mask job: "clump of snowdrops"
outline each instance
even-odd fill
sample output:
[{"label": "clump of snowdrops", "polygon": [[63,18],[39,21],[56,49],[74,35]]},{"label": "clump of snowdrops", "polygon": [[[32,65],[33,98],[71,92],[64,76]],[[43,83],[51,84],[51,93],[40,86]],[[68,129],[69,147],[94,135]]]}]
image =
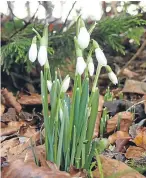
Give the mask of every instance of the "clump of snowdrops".
[{"label": "clump of snowdrops", "polygon": [[[113,72],[111,68],[107,64],[107,60],[103,52],[100,48],[98,44],[94,39],[90,39],[90,36],[96,24],[96,22],[88,31],[86,28],[83,20],[79,17],[76,23],[76,35],[74,39],[76,54],[76,68],[74,80],[74,85],[71,97],[66,93],[69,87],[70,82],[70,78],[68,74],[62,81],[56,71],[54,80],[52,79],[50,71],[47,51],[48,41],[48,29],[47,25],[44,29],[43,35],[42,37],[33,29],[36,34],[32,41],[32,44],[29,51],[29,57],[30,61],[34,62],[38,57],[38,61],[43,68],[44,69],[41,73],[41,91],[43,107],[44,124],[45,130],[45,135],[46,159],[56,163],[58,167],[62,170],[68,171],[70,166],[73,165],[77,168],[84,168],[89,170],[91,162],[92,157],[95,155],[95,151],[100,142],[92,139],[96,119],[98,111],[99,91],[97,86],[98,82],[99,75],[102,67],[105,67],[108,73],[109,78],[114,84],[118,83],[116,75]],[[95,74],[91,93],[89,96],[89,78]],[[98,62],[98,66],[95,73],[95,70],[92,55],[94,52]],[[84,50],[89,46],[89,42],[91,47],[87,56],[84,56]],[[50,115],[48,109],[48,91],[50,95],[50,102],[51,106]],[[39,50],[37,53],[37,47],[36,43],[38,37],[40,44]]]}]

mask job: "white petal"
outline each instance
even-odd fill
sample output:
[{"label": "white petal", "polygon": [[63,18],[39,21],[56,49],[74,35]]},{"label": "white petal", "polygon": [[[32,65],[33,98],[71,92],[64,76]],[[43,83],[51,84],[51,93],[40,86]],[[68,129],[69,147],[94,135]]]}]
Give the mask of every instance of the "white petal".
[{"label": "white petal", "polygon": [[90,39],[90,35],[85,27],[81,27],[80,30],[77,40],[78,40],[78,43],[81,49],[84,49],[88,47]]},{"label": "white petal", "polygon": [[88,68],[90,76],[93,76],[94,72],[94,66],[93,61],[90,61],[88,65]]},{"label": "white petal", "polygon": [[51,92],[52,84],[53,83],[49,80],[47,80],[47,85],[49,92]]},{"label": "white petal", "polygon": [[95,54],[99,64],[103,66],[106,66],[107,64],[107,60],[103,52],[100,48],[96,48],[95,50]]},{"label": "white petal", "polygon": [[32,43],[30,48],[29,51],[29,59],[32,63],[33,62],[36,60],[37,56],[37,45],[34,43]]},{"label": "white petal", "polygon": [[109,72],[108,75],[109,79],[113,82],[112,83],[116,85],[117,83],[118,85],[118,81],[117,77],[113,71],[111,72]]},{"label": "white petal", "polygon": [[82,75],[87,65],[86,64],[83,58],[84,57],[78,57],[77,60],[76,68],[76,72],[77,74]]},{"label": "white petal", "polygon": [[40,46],[39,52],[38,55],[38,60],[41,66],[42,66],[46,63],[47,59],[47,50],[46,46]]},{"label": "white petal", "polygon": [[61,88],[61,92],[65,92],[64,93],[68,90],[70,81],[70,77],[67,76],[63,81],[62,84]]}]

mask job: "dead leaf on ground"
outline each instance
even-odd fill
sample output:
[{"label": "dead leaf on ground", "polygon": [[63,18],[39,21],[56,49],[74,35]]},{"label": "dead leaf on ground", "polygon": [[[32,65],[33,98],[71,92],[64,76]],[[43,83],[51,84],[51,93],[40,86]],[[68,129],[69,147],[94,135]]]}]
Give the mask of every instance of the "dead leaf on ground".
[{"label": "dead leaf on ground", "polygon": [[141,82],[134,80],[126,80],[123,90],[124,93],[133,93],[142,94],[146,94],[146,83],[145,82]]},{"label": "dead leaf on ground", "polygon": [[[18,98],[18,102],[22,105],[35,105],[42,104],[42,102],[41,95],[40,95],[36,93],[31,93],[31,95],[21,95],[19,99]],[[48,94],[48,103],[50,103],[50,98]]]},{"label": "dead leaf on ground", "polygon": [[22,136],[30,138],[31,137],[35,134],[37,133],[35,132],[37,132],[35,128],[28,126],[21,126],[19,130],[19,135]]},{"label": "dead leaf on ground", "polygon": [[7,167],[4,167],[2,171],[2,177],[5,178],[14,178],[12,177],[19,178],[29,178],[33,177],[46,178],[51,178],[49,177],[58,178],[70,178],[71,176],[67,173],[62,171],[56,170],[51,170],[50,172],[49,168],[43,167],[38,167],[34,162],[25,162],[21,159],[18,159],[14,161],[10,163],[11,164]]},{"label": "dead leaf on ground", "polygon": [[5,110],[5,107],[2,103],[1,105],[0,116],[2,116]]},{"label": "dead leaf on ground", "polygon": [[10,92],[5,88],[6,89],[2,89],[1,92],[2,95],[5,100],[5,103],[6,105],[14,107],[16,110],[16,112],[20,113],[18,112],[20,112],[22,108],[20,104],[15,100],[17,99],[13,96],[12,92]]},{"label": "dead leaf on ground", "polygon": [[145,149],[146,151],[146,127],[142,127],[144,128],[138,128],[136,131],[137,134],[133,141],[136,145],[140,147]]},{"label": "dead leaf on ground", "polygon": [[132,71],[127,68],[125,68],[120,75],[121,76],[122,75],[127,77],[131,79],[132,78],[136,78],[140,75],[137,73]]},{"label": "dead leaf on ground", "polygon": [[[15,146],[10,149],[9,150],[7,153],[8,161],[10,162],[20,158],[24,158],[25,155],[27,151],[27,149],[31,149],[31,139],[33,144],[34,143],[37,145],[40,139],[40,134],[39,132],[35,132],[37,133],[35,134],[30,138],[26,139],[26,141],[20,144]],[[19,141],[20,143],[20,140]]]},{"label": "dead leaf on ground", "polygon": [[[140,173],[129,167],[125,164],[124,163],[117,160],[106,157],[102,155],[101,154],[100,158],[102,166],[104,177],[112,176],[112,174],[115,178],[116,177],[116,173],[118,178],[144,178],[144,176],[140,174]],[[93,172],[93,177],[96,178],[100,178],[100,176],[98,168],[94,171]]]},{"label": "dead leaf on ground", "polygon": [[17,122],[19,121],[13,121],[9,122],[9,123],[4,125],[4,122],[2,126],[0,135],[3,136],[5,136],[10,135],[15,133],[19,130],[22,125],[26,125],[26,123],[22,121]]},{"label": "dead leaf on ground", "polygon": [[128,132],[129,128],[132,123],[133,118],[133,114],[130,112],[122,112],[118,113],[113,117],[107,121],[107,133],[109,133],[115,130],[118,124],[119,121],[120,123],[120,131],[127,132]]},{"label": "dead leaf on ground", "polygon": [[144,149],[136,146],[130,146],[127,150],[125,155],[127,159],[138,159],[142,157],[144,157],[144,155],[146,152]]},{"label": "dead leaf on ground", "polygon": [[98,110],[98,114],[96,120],[94,130],[93,138],[98,137],[99,131],[100,122],[103,108],[104,101],[104,97],[101,95],[100,94],[99,101]]},{"label": "dead leaf on ground", "polygon": [[20,144],[20,142],[18,138],[13,138],[9,140],[7,140],[1,143],[1,155],[2,157],[6,157],[9,151],[9,149],[13,148],[14,147],[15,147]]},{"label": "dead leaf on ground", "polygon": [[86,178],[87,177],[87,173],[86,170],[82,169],[78,169],[73,166],[70,166],[69,172],[72,178],[73,177],[77,177]]},{"label": "dead leaf on ground", "polygon": [[5,122],[16,121],[16,112],[15,108],[9,108],[7,112],[2,115],[1,120],[1,121]]},{"label": "dead leaf on ground", "polygon": [[121,139],[130,139],[131,138],[128,133],[129,132],[118,131],[114,133],[108,137],[108,141],[110,145],[111,144],[115,143],[116,140]]}]

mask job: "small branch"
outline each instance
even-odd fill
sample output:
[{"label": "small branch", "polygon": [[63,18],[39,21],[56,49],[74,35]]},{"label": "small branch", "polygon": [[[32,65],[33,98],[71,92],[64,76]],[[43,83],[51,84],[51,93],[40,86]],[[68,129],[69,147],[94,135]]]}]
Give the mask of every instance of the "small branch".
[{"label": "small branch", "polygon": [[[9,1],[7,1],[7,4],[11,14],[13,15],[12,19],[14,23],[14,21],[13,17],[16,17],[18,19],[23,20],[19,18],[13,13],[13,11],[11,7],[11,2]],[[26,21],[24,19],[23,21],[26,23]]]},{"label": "small branch", "polygon": [[124,69],[128,67],[130,63],[138,57],[145,47],[146,45],[146,39],[145,39],[141,46],[137,51],[133,57],[126,63],[124,67],[123,66],[118,75],[118,76],[122,73]]},{"label": "small branch", "polygon": [[31,22],[34,18],[36,14],[38,11],[40,4],[39,4],[37,9],[33,16],[32,16],[28,22],[26,22],[24,26],[17,31],[12,34],[9,38],[9,40],[18,33],[26,28]]},{"label": "small branch", "polygon": [[74,7],[77,1],[75,1],[72,6],[68,14],[62,27],[60,30],[60,33],[66,25],[68,18]]}]

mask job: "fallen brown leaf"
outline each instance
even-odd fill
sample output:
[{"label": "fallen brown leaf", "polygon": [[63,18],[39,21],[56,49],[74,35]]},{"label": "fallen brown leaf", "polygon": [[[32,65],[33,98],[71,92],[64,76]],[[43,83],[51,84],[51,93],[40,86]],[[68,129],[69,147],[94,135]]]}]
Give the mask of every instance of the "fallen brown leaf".
[{"label": "fallen brown leaf", "polygon": [[70,166],[70,168],[69,172],[72,178],[73,177],[77,177],[86,178],[87,177],[87,173],[86,170],[82,169],[78,169],[73,166]]},{"label": "fallen brown leaf", "polygon": [[5,122],[16,121],[16,112],[15,108],[9,108],[7,112],[2,115],[1,120],[1,121]]},{"label": "fallen brown leaf", "polygon": [[130,139],[131,138],[128,133],[129,132],[118,131],[114,133],[108,137],[108,141],[110,145],[111,144],[115,143],[116,140],[121,139]]},{"label": "fallen brown leaf", "polygon": [[22,108],[20,104],[15,100],[17,99],[13,96],[12,92],[10,92],[5,88],[6,89],[2,89],[1,92],[2,95],[5,100],[5,103],[6,105],[14,107],[18,113],[20,112]]},{"label": "fallen brown leaf", "polygon": [[142,127],[144,128],[138,128],[136,131],[137,134],[133,141],[136,145],[140,147],[145,149],[146,151],[146,127]]},{"label": "fallen brown leaf", "polygon": [[16,133],[20,128],[22,125],[26,125],[26,123],[22,121],[17,122],[19,121],[13,121],[9,122],[9,123],[4,125],[4,123],[2,126],[0,135],[3,136],[5,136]]},{"label": "fallen brown leaf", "polygon": [[18,138],[13,138],[9,140],[7,140],[1,143],[1,156],[6,157],[8,153],[11,148],[15,147],[20,144],[20,142]]},{"label": "fallen brown leaf", "polygon": [[0,116],[2,116],[5,110],[5,107],[2,103],[1,105]]},{"label": "fallen brown leaf", "polygon": [[19,130],[19,135],[22,136],[30,138],[31,137],[35,134],[37,133],[35,132],[37,132],[35,128],[28,126],[21,126]]},{"label": "fallen brown leaf", "polygon": [[139,76],[139,74],[130,70],[127,68],[125,68],[120,75],[123,75],[131,79],[131,78],[135,78]]},{"label": "fallen brown leaf", "polygon": [[[41,95],[40,95],[36,93],[31,93],[31,95],[21,95],[19,99],[17,101],[22,105],[35,105],[42,104],[42,102]],[[50,98],[48,94],[48,103],[50,103]]]},{"label": "fallen brown leaf", "polygon": [[[101,154],[100,158],[103,171],[104,177],[112,176],[113,175],[114,177],[123,178],[143,178],[145,177],[133,169],[129,167],[125,164],[124,163],[117,160],[106,157],[102,155]],[[100,178],[100,176],[98,168],[94,171],[93,172],[93,177],[96,178]],[[116,175],[117,173],[117,177]]]},{"label": "fallen brown leaf", "polygon": [[129,127],[132,123],[133,118],[133,114],[130,112],[122,112],[118,113],[113,117],[107,121],[107,133],[109,133],[115,130],[117,126],[118,122],[119,118],[120,120],[120,131],[127,132],[128,132],[129,128]]},{"label": "fallen brown leaf", "polygon": [[135,146],[130,146],[127,150],[125,155],[127,159],[132,159],[130,158],[134,159],[138,159],[142,157],[144,157],[144,153],[146,153],[146,151],[142,148]]},{"label": "fallen brown leaf", "polygon": [[123,90],[124,94],[125,92],[128,93],[133,93],[142,94],[146,94],[146,83],[145,82],[141,82],[134,80],[126,80]]},{"label": "fallen brown leaf", "polygon": [[34,142],[37,146],[38,141],[39,143],[40,138],[40,134],[41,133],[37,132],[30,138],[26,139],[26,141],[13,147],[10,149],[9,150],[7,154],[8,160],[10,162],[20,158],[24,158],[24,157],[26,153],[28,148],[31,148],[31,139],[33,144]]},{"label": "fallen brown leaf", "polygon": [[50,169],[45,167],[39,167],[33,162],[24,162],[21,158],[10,163],[11,164],[7,167],[4,167],[2,171],[2,177],[5,178],[30,178],[34,177],[45,178],[70,178],[71,176],[67,173],[62,171],[56,170],[51,170],[50,172]]},{"label": "fallen brown leaf", "polygon": [[99,131],[100,122],[103,108],[104,101],[104,97],[101,95],[100,94],[99,101],[98,110],[98,114],[96,120],[94,130],[93,138],[98,137]]}]

